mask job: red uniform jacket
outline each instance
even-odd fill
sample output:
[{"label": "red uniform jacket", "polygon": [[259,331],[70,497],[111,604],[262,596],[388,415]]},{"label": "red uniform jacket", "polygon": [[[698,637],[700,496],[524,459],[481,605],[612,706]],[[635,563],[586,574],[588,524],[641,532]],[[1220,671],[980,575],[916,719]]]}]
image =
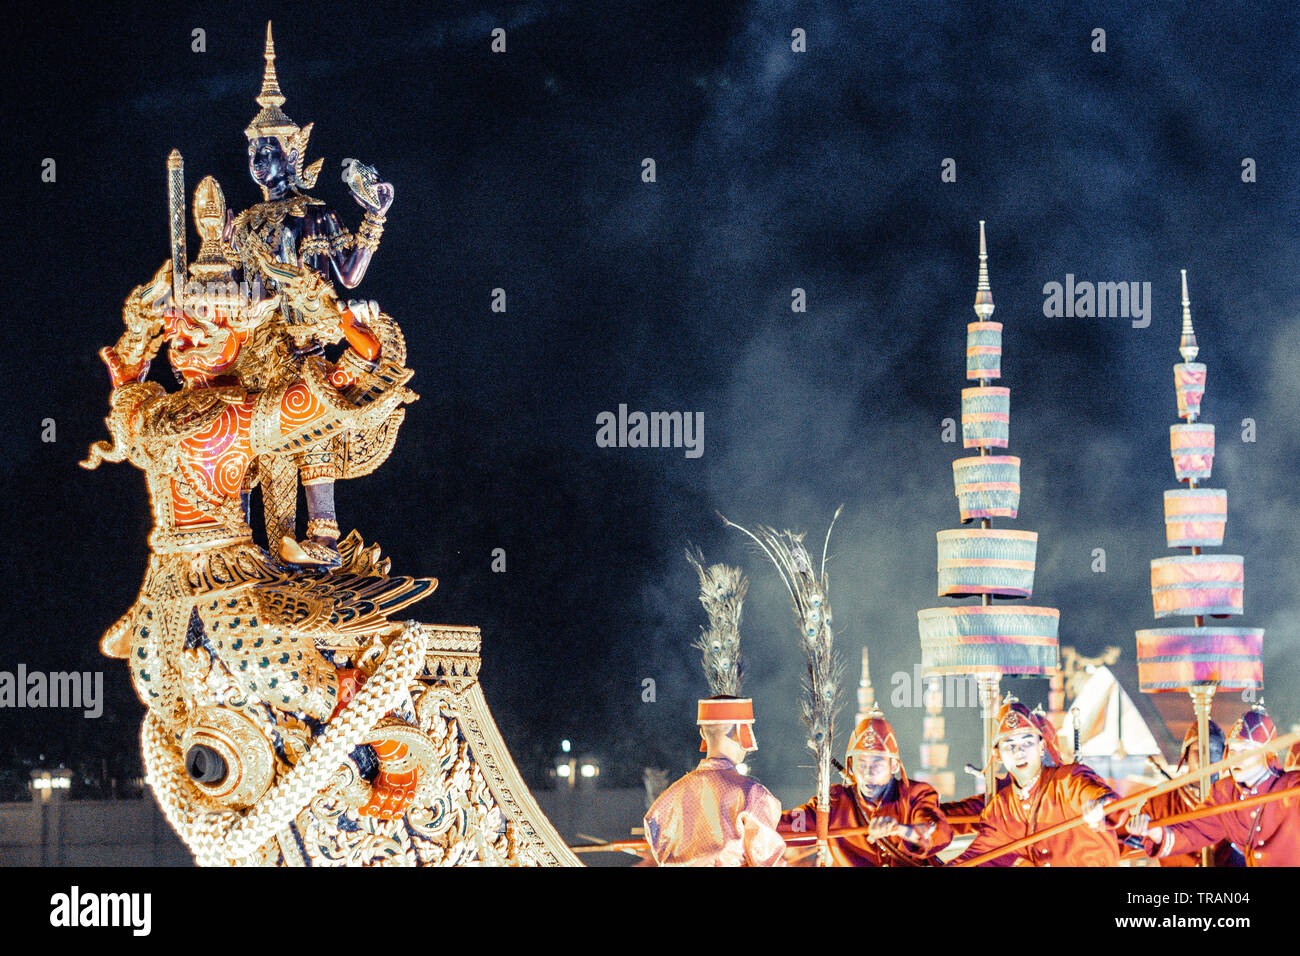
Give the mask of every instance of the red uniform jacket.
[{"label": "red uniform jacket", "polygon": [[[1058,767],[1044,767],[1026,802],[1022,802],[1014,785],[1000,789],[983,813],[978,834],[968,849],[953,862],[961,862],[1082,814],[1090,800],[1116,798],[1115,794],[1097,774],[1081,763]],[[1082,824],[1073,829],[1001,857],[984,865],[1083,866],[1118,866],[1119,852],[1115,835],[1108,831],[1097,832]]]},{"label": "red uniform jacket", "polygon": [[[890,817],[902,824],[919,828],[922,832],[921,842],[914,844],[897,837],[869,844],[865,834],[829,840],[834,866],[919,866],[938,865],[933,858],[951,842],[954,834],[939,809],[938,795],[931,785],[922,782],[891,780],[878,804],[865,800],[855,788],[835,784],[830,788],[830,829],[865,827],[875,817]],[[816,837],[815,800],[783,814],[778,829],[783,832],[803,832]],[[792,865],[813,866],[816,860],[816,842],[804,846],[789,847],[786,859]]]},{"label": "red uniform jacket", "polygon": [[[1191,852],[1226,839],[1237,845],[1244,853],[1247,866],[1300,866],[1300,798],[1290,797],[1257,806],[1231,811],[1166,827],[1162,844],[1151,849],[1162,858],[1172,854]],[[1283,773],[1272,773],[1254,788],[1242,789],[1229,777],[1220,779],[1211,791],[1210,804],[1229,803],[1245,797],[1300,786],[1300,770]]]},{"label": "red uniform jacket", "polygon": [[[1180,788],[1155,796],[1146,802],[1142,811],[1152,817],[1153,821],[1158,822],[1160,818],[1183,813],[1193,809],[1199,805],[1199,800],[1187,794],[1186,788]],[[1210,863],[1216,867],[1229,867],[1242,865],[1236,859],[1230,841],[1224,839],[1214,845]],[[1195,867],[1200,865],[1200,852],[1187,853],[1174,853],[1160,858],[1159,862],[1161,867]]]}]

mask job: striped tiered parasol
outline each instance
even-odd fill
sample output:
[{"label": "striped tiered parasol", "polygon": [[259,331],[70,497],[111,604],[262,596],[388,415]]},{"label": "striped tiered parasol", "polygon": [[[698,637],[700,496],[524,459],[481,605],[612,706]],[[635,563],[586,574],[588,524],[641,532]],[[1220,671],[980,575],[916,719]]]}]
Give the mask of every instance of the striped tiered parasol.
[{"label": "striped tiered parasol", "polygon": [[939,597],[980,597],[980,603],[926,609],[918,612],[923,671],[932,676],[975,676],[978,682],[984,723],[986,795],[995,793],[991,742],[1002,676],[1042,677],[1057,669],[1059,610],[1045,607],[994,605],[994,599],[1028,599],[1032,594],[1037,542],[1037,533],[991,528],[992,517],[1016,517],[1019,504],[1020,458],[990,453],[1008,447],[1010,388],[989,386],[989,382],[1000,377],[1002,324],[990,321],[994,309],[988,277],[984,221],[980,222],[979,286],[974,307],[978,320],[967,325],[967,379],[979,383],[962,391],[962,432],[964,448],[978,448],[979,455],[957,459],[952,466],[962,523],[979,520],[980,526],[937,532]]},{"label": "striped tiered parasol", "polygon": [[[1164,503],[1167,547],[1184,550],[1183,554],[1151,560],[1151,587],[1155,617],[1191,616],[1194,625],[1136,631],[1139,687],[1145,693],[1180,691],[1190,693],[1197,720],[1201,766],[1209,765],[1208,724],[1214,694],[1218,688],[1253,691],[1262,687],[1262,628],[1204,626],[1205,616],[1223,617],[1243,614],[1244,574],[1243,557],[1235,555],[1201,554],[1201,548],[1221,546],[1226,522],[1227,491],[1199,487],[1199,481],[1210,477],[1214,454],[1214,425],[1197,422],[1206,381],[1206,365],[1194,361],[1199,352],[1191,318],[1185,269],[1182,273],[1183,320],[1179,351],[1184,361],[1174,366],[1178,413],[1187,423],[1171,426],[1171,449],[1176,477],[1188,488],[1164,492]],[[1201,782],[1201,799],[1208,798],[1208,779]]]}]

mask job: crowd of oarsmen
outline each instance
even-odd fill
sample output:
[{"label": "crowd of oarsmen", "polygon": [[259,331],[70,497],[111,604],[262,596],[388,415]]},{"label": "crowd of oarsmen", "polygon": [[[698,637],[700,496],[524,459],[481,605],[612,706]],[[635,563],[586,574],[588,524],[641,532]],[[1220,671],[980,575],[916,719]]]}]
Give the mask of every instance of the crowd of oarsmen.
[{"label": "crowd of oarsmen", "polygon": [[[877,709],[857,724],[847,747],[845,784],[831,787],[828,811],[830,863],[837,866],[935,866],[957,833],[975,833],[972,843],[947,865],[973,860],[1051,826],[1082,817],[1084,824],[984,862],[980,865],[1114,866],[1124,857],[1156,856],[1162,865],[1195,866],[1202,848],[1211,848],[1210,863],[1220,866],[1300,866],[1300,798],[1296,795],[1161,827],[1159,820],[1202,806],[1197,781],[1151,798],[1137,811],[1106,808],[1120,798],[1098,774],[1082,763],[1064,763],[1053,726],[1045,716],[1008,697],[1001,707],[992,744],[1006,772],[988,803],[982,795],[944,805],[931,785],[906,777],[894,731]],[[699,701],[698,717],[705,760],[661,794],[644,818],[650,861],[659,865],[813,865],[816,860],[816,799],[783,814],[778,800],[756,780],[736,770],[746,754],[757,750],[752,700],[722,697]],[[1215,777],[1207,805],[1226,805],[1257,795],[1300,786],[1300,769],[1285,770],[1279,757],[1262,749],[1278,735],[1272,719],[1258,704],[1243,715],[1226,735],[1210,722],[1210,761],[1233,758],[1229,773]],[[1177,773],[1200,768],[1195,726],[1185,739]]]}]

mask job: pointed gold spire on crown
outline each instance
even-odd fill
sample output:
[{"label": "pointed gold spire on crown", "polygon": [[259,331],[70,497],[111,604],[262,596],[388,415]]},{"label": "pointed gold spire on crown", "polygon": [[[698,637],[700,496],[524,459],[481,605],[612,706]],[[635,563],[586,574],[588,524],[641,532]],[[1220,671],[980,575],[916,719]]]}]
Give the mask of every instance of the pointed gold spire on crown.
[{"label": "pointed gold spire on crown", "polygon": [[268,21],[264,57],[266,62],[261,90],[255,101],[262,107],[245,131],[248,139],[277,137],[286,140],[299,132],[299,128],[280,108],[286,100],[279,87],[275,66],[275,53],[270,21]]},{"label": "pointed gold spire on crown", "polygon": [[278,86],[278,80],[275,70],[275,55],[271,21],[268,21],[264,56],[266,63],[264,74],[262,90],[256,101],[263,107],[274,105],[278,106],[283,104],[285,99]]},{"label": "pointed gold spire on crown", "polygon": [[1186,272],[1184,268],[1181,272],[1182,284],[1182,327],[1179,351],[1186,363],[1194,362],[1199,352],[1198,346],[1192,323],[1187,285]]},{"label": "pointed gold spire on crown", "polygon": [[979,273],[976,299],[974,309],[980,321],[988,321],[994,312],[994,305],[989,284],[984,226],[986,221],[980,220],[980,230]]}]

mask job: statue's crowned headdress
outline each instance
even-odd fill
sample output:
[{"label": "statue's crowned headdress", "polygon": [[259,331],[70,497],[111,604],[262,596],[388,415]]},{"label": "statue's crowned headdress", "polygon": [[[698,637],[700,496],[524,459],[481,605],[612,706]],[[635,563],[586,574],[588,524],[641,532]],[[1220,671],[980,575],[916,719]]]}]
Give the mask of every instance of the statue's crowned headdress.
[{"label": "statue's crowned headdress", "polygon": [[262,108],[244,132],[250,141],[259,138],[275,138],[287,155],[295,153],[293,173],[296,181],[306,188],[310,188],[314,185],[324,160],[318,160],[304,169],[303,163],[313,123],[301,128],[282,111],[281,106],[286,100],[280,90],[275,69],[275,54],[270,20],[268,21],[264,56],[266,61],[261,91],[255,100]]}]

